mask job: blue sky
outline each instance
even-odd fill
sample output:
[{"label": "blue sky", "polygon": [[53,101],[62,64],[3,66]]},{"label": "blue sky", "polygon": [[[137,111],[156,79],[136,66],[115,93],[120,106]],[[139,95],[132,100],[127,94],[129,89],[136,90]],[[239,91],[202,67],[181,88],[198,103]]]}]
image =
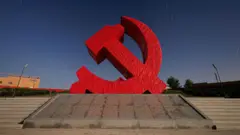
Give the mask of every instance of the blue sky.
[{"label": "blue sky", "polygon": [[[213,63],[218,67],[222,81],[240,80],[240,50],[238,54],[240,43],[240,1],[236,0],[140,0],[136,1],[132,0],[35,0],[0,0],[0,72],[9,73],[20,74],[23,67],[26,63],[29,65],[24,74],[31,76],[41,76],[41,82],[40,87],[45,87],[68,88],[70,84],[77,80],[76,73],[77,69],[84,65],[95,74],[105,79],[114,80],[121,76],[119,72],[107,61],[97,65],[88,53],[84,42],[92,35],[105,25],[112,25],[120,23],[120,16],[124,15],[138,19],[147,24],[155,33],[158,37],[162,45],[163,57],[163,61],[159,77],[165,81],[169,76],[173,76],[179,79],[182,85],[188,77],[195,82],[215,82]],[[135,43],[129,37],[125,36],[125,45],[141,60],[140,50]]]}]

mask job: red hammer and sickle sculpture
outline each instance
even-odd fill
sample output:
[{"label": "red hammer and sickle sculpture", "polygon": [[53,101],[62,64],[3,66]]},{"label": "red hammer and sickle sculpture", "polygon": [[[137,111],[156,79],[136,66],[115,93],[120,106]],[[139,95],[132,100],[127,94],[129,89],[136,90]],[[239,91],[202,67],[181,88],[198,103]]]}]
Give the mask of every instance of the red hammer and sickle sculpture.
[{"label": "red hammer and sickle sculpture", "polygon": [[[81,93],[85,93],[87,90],[93,93],[104,94],[102,93],[111,94],[141,94],[147,91],[153,94],[158,94],[163,92],[167,85],[157,77],[160,70],[160,66],[162,61],[162,54],[159,41],[156,36],[150,28],[145,24],[135,19],[129,17],[123,16],[121,19],[121,23],[113,26],[106,26],[104,27],[94,35],[86,41],[86,45],[88,49],[90,54],[99,65],[104,59],[108,59],[113,65],[127,80],[124,80],[120,78],[115,81],[111,81],[105,80],[91,73],[87,68],[83,66],[77,71],[77,75],[80,81],[73,83],[70,89],[70,93],[74,94]],[[143,63],[135,56],[122,44],[124,35],[124,32],[131,37],[136,41],[140,48],[142,52],[143,59]]]}]

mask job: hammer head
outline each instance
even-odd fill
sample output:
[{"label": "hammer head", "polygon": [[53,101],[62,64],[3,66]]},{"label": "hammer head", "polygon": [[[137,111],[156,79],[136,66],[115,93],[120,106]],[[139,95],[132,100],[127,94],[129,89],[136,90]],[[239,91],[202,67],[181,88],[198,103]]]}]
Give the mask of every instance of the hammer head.
[{"label": "hammer head", "polygon": [[87,47],[90,54],[93,58],[98,64],[102,62],[105,58],[103,51],[104,51],[104,44],[111,40],[114,40],[123,41],[124,31],[124,27],[119,24],[112,26],[106,26],[104,27],[87,40],[85,43]]}]

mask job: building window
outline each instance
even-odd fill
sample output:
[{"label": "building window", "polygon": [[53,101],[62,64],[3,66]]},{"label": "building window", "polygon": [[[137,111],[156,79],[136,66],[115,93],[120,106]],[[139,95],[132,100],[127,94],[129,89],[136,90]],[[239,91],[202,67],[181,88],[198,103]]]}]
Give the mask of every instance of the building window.
[{"label": "building window", "polygon": [[0,81],[0,84],[2,84],[2,81]]},{"label": "building window", "polygon": [[8,84],[12,84],[12,82],[8,82]]}]

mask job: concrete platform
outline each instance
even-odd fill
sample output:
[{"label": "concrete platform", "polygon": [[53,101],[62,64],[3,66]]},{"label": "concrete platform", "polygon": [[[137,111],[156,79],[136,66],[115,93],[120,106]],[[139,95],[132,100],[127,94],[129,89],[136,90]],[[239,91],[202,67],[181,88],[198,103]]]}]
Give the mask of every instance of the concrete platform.
[{"label": "concrete platform", "polygon": [[3,135],[238,135],[240,134],[240,130],[225,130],[217,131],[219,130],[214,130],[190,129],[179,129],[175,130],[163,129],[165,130],[159,129],[53,129],[5,129],[1,129],[0,127],[0,134]]},{"label": "concrete platform", "polygon": [[153,94],[145,95],[118,95],[86,94],[80,95],[62,94],[52,98],[50,102],[42,107],[37,111],[24,121],[23,128],[88,128],[127,129],[151,129],[155,128],[160,129],[183,129],[210,128],[210,129],[214,126],[212,120],[210,119],[195,108],[183,97],[179,95],[151,95]]}]

